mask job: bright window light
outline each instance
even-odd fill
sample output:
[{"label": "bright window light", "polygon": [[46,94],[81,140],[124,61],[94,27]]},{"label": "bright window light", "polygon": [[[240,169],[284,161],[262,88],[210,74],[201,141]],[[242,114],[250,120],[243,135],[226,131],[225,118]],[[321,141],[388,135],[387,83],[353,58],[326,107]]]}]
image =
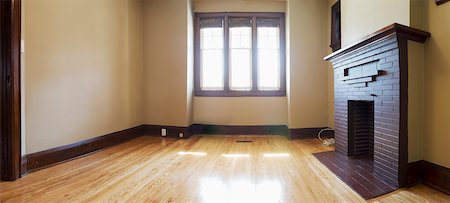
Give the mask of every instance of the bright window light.
[{"label": "bright window light", "polygon": [[266,153],[262,155],[265,157],[288,157],[291,155],[287,153]]},{"label": "bright window light", "polygon": [[201,56],[201,79],[200,84],[202,90],[223,90],[224,84],[224,71],[223,60],[224,56],[223,49],[223,27],[214,27],[212,28],[204,28],[200,29],[200,36],[201,40],[200,46]]},{"label": "bright window light", "polygon": [[223,157],[232,158],[240,158],[244,157],[242,158],[250,157],[250,155],[248,154],[222,154]]},{"label": "bright window light", "polygon": [[201,202],[262,202],[266,203],[273,202],[283,202],[284,199],[283,192],[286,192],[282,186],[279,180],[268,180],[256,181],[245,178],[235,177],[231,178],[226,178],[222,179],[215,177],[208,177],[200,179],[200,192]]},{"label": "bright window light", "polygon": [[204,152],[178,152],[179,155],[191,155],[200,156],[204,156],[208,154]]},{"label": "bright window light", "polygon": [[258,90],[280,90],[280,57],[279,34],[279,27],[257,27],[258,51]]},{"label": "bright window light", "polygon": [[229,29],[230,37],[230,44],[229,48],[230,54],[230,90],[251,90],[252,86],[252,62],[251,64],[252,58],[252,27],[233,27]]}]

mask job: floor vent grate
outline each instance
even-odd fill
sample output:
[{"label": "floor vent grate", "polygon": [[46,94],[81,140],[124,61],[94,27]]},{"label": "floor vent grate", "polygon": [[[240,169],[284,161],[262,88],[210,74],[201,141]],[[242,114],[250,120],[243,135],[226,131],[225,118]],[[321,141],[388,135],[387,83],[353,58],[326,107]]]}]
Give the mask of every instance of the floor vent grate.
[{"label": "floor vent grate", "polygon": [[254,141],[249,140],[238,140],[235,142],[240,143],[250,143]]}]

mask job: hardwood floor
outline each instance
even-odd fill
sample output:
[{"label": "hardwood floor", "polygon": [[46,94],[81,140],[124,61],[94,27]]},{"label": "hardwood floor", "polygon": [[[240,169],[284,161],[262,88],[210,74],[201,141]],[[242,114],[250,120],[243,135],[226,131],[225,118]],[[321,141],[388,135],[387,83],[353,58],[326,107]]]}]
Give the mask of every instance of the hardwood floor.
[{"label": "hardwood floor", "polygon": [[[314,157],[312,153],[334,149],[330,147],[322,147],[316,139],[290,141],[280,136],[195,136],[186,140],[150,137],[145,136],[73,161],[31,173],[16,182],[0,182],[0,202],[168,202],[362,202],[366,202],[334,175]],[[418,185],[412,188],[402,189],[371,200],[377,202],[450,202],[450,196],[422,185]]]}]

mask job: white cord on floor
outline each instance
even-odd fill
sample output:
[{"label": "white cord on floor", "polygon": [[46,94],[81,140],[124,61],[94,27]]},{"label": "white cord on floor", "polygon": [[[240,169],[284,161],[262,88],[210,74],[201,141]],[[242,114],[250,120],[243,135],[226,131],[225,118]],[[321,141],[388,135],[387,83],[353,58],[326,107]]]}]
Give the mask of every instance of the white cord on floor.
[{"label": "white cord on floor", "polygon": [[320,130],[318,134],[318,138],[322,143],[322,145],[326,146],[330,146],[335,144],[335,140],[334,138],[324,139],[321,138],[321,133],[325,131],[334,131],[334,129],[330,128],[325,128],[321,130]]}]

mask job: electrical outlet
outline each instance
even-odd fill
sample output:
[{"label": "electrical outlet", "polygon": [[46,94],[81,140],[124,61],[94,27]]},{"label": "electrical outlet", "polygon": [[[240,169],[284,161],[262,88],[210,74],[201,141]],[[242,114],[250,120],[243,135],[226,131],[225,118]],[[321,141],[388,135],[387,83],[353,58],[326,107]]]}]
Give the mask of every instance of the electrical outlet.
[{"label": "electrical outlet", "polygon": [[163,137],[167,136],[167,130],[163,128],[161,130],[161,134]]},{"label": "electrical outlet", "polygon": [[179,137],[182,138],[184,137],[184,134],[183,133],[179,133]]}]

